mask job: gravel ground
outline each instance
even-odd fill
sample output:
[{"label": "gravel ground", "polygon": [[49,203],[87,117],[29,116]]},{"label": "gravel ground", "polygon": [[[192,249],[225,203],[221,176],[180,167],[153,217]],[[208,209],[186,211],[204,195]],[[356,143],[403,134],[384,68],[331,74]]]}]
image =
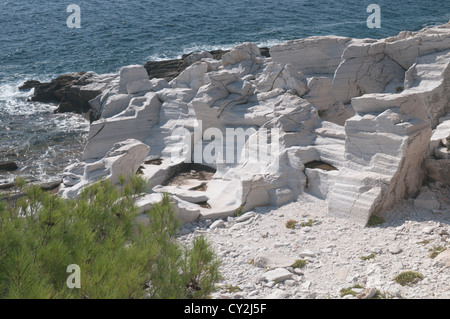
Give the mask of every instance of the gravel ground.
[{"label": "gravel ground", "polygon": [[[215,299],[259,299],[263,298],[318,299],[363,298],[367,297],[421,299],[450,298],[450,262],[445,263],[445,256],[450,259],[450,249],[433,258],[429,256],[432,251],[450,247],[450,188],[440,187],[423,188],[422,193],[434,194],[440,205],[440,209],[425,209],[417,207],[412,198],[401,202],[383,215],[385,221],[379,225],[362,227],[344,219],[329,216],[326,202],[308,195],[303,196],[299,201],[290,203],[279,208],[269,207],[258,208],[239,217],[188,224],[180,232],[179,241],[188,245],[195,236],[202,235],[209,239],[222,263],[221,268],[223,279],[219,284],[219,291],[211,296]],[[419,272],[424,277],[404,286],[394,281],[394,277],[405,271]],[[289,220],[294,220],[292,229],[285,226]],[[341,289],[353,288],[343,295]],[[292,265],[299,259],[298,265]]]}]

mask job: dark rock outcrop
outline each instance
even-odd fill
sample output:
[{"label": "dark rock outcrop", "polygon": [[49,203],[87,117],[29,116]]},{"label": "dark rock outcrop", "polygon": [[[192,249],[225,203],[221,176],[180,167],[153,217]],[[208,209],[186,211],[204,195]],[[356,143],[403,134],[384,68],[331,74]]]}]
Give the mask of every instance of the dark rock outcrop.
[{"label": "dark rock outcrop", "polygon": [[74,73],[64,74],[54,79],[47,83],[42,83],[38,81],[33,80],[25,82],[19,89],[28,89],[33,88],[35,89],[33,97],[30,98],[30,101],[35,101],[47,103],[61,103],[66,97],[69,94],[70,88],[73,85],[83,76],[84,72]]},{"label": "dark rock outcrop", "polygon": [[163,78],[170,81],[181,73],[185,69],[182,67],[183,63],[183,59],[173,59],[175,60],[155,61],[148,61],[144,66],[146,69],[150,79],[157,78]]},{"label": "dark rock outcrop", "polygon": [[25,82],[19,89],[24,90],[34,88],[34,95],[29,100],[47,103],[58,103],[58,107],[53,113],[63,113],[67,112],[82,113],[87,113],[91,108],[89,101],[99,95],[106,87],[107,83],[99,82],[96,81],[96,74],[92,72],[79,72],[73,73],[64,74],[46,83],[42,83],[38,81],[33,80]]},{"label": "dark rock outcrop", "polygon": [[42,83],[36,80],[29,80],[25,82],[18,88],[21,90],[29,90],[34,88],[40,85]]},{"label": "dark rock outcrop", "polygon": [[[193,59],[195,60],[190,59],[194,54],[198,54],[198,52],[194,52],[189,54],[184,54],[180,59],[176,59],[160,61],[149,61],[144,65],[149,75],[149,79],[158,78],[163,78],[168,82],[176,77],[185,69],[197,60]],[[211,55],[211,58],[219,60],[221,59],[223,55],[229,52],[228,50],[215,50],[207,52]],[[269,48],[260,48],[261,54],[266,57],[270,57]]]},{"label": "dark rock outcrop", "polygon": [[4,162],[0,162],[0,171],[13,171],[17,169],[18,169],[18,167],[16,163],[12,161],[6,161]]}]

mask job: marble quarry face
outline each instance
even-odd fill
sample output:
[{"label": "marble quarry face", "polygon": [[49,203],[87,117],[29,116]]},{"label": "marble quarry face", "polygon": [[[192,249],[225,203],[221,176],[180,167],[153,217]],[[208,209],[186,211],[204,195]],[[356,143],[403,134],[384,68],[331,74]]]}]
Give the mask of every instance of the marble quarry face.
[{"label": "marble quarry face", "polygon": [[330,215],[351,219],[364,227],[371,215],[381,213],[399,201],[418,192],[425,176],[450,184],[450,24],[411,32],[402,32],[397,36],[380,40],[322,36],[290,41],[270,48],[270,57],[262,56],[259,48],[251,43],[240,44],[217,60],[205,53],[168,83],[165,79],[150,79],[146,69],[139,65],[124,66],[90,104],[99,117],[91,123],[89,137],[80,162],[66,168],[60,194],[66,197],[76,197],[84,187],[102,178],[107,178],[116,183],[119,175],[129,176],[138,172],[148,183],[147,192],[137,201],[142,213],[161,199],[162,193],[170,192],[177,213],[184,222],[231,216],[238,210],[244,212],[259,206],[281,206],[307,193],[327,201]]}]

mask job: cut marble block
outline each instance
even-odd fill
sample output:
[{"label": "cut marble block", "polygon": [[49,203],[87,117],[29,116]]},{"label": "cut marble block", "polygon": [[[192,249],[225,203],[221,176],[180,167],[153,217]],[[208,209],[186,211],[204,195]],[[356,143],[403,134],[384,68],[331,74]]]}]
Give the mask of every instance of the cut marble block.
[{"label": "cut marble block", "polygon": [[358,97],[352,99],[352,105],[356,112],[361,113],[378,112],[382,112],[387,109],[397,107],[403,112],[424,120],[430,121],[433,127],[437,126],[440,118],[450,110],[450,101],[448,98],[450,95],[450,50],[447,51],[435,53],[420,57],[417,61],[406,73],[405,90],[398,94],[368,94]]},{"label": "cut marble block", "polygon": [[333,74],[342,61],[341,56],[345,49],[352,41],[350,38],[334,36],[314,36],[303,39],[294,40],[281,44],[270,47],[270,54],[274,62],[283,63],[289,63],[293,65],[299,70],[305,74],[322,74],[324,73]]},{"label": "cut marble block", "polygon": [[398,112],[398,109],[390,109],[378,115],[355,116],[346,121],[345,164],[340,171],[328,197],[329,205],[329,214],[346,217],[361,225],[365,225],[372,214],[383,212],[404,197],[413,195],[419,191],[424,174],[421,166],[425,156],[428,142],[431,136],[431,129],[429,123]]}]

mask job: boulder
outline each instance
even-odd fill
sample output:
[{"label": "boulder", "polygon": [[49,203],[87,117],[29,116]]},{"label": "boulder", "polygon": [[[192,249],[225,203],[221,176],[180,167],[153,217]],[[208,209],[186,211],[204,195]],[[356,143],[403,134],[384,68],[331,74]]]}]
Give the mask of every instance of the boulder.
[{"label": "boulder", "polygon": [[291,296],[286,291],[279,289],[275,289],[274,291],[265,297],[265,299],[271,299],[269,300],[280,299],[287,299]]},{"label": "boulder", "polygon": [[126,88],[127,94],[133,94],[150,91],[153,87],[152,83],[151,82],[148,78],[144,78],[139,80],[131,81],[126,85]]},{"label": "boulder", "polygon": [[39,187],[44,191],[50,191],[55,190],[59,188],[62,182],[62,180],[53,180],[55,181],[50,181],[43,183],[39,184]]},{"label": "boulder", "polygon": [[175,60],[157,61],[150,61],[146,62],[144,66],[147,72],[150,79],[159,78],[165,79],[166,81],[170,81],[180,74],[183,69],[183,59],[173,59]]},{"label": "boulder", "polygon": [[124,111],[128,106],[133,96],[128,94],[114,94],[116,95],[109,96],[104,103],[102,109],[101,114],[101,118],[107,119],[112,117]]},{"label": "boulder", "polygon": [[266,272],[261,276],[261,280],[267,281],[282,282],[288,279],[292,279],[294,275],[291,272],[284,268],[278,268]]},{"label": "boulder", "polygon": [[65,74],[64,74],[54,79],[47,83],[42,83],[38,81],[29,81],[23,84],[21,88],[28,88],[32,85],[34,89],[34,95],[29,99],[32,101],[44,102],[49,103],[59,103],[63,98],[69,94],[70,87],[76,83],[86,73],[82,72]]},{"label": "boulder", "polygon": [[173,80],[168,84],[172,87],[177,88],[189,88],[197,90],[204,85],[204,77],[208,69],[208,64],[204,62],[196,62],[188,67],[183,71]]},{"label": "boulder", "polygon": [[258,255],[254,260],[254,266],[261,268],[282,268],[291,267],[295,263],[296,259],[292,257],[286,256],[275,251],[266,251],[268,252],[263,252]]},{"label": "boulder", "polygon": [[429,210],[439,210],[440,208],[440,203],[437,199],[436,195],[432,192],[431,191],[427,191],[425,192],[421,192],[419,196],[416,196],[418,197],[414,199],[414,207]]},{"label": "boulder", "polygon": [[[143,66],[139,65],[129,65],[121,68],[120,72],[120,76],[118,92],[120,94],[132,94],[133,89],[140,85],[146,85],[142,83],[150,83],[146,70]],[[148,82],[143,82],[146,80]]]},{"label": "boulder", "polygon": [[440,264],[446,267],[446,268],[450,268],[450,249],[448,249],[440,253],[435,257],[435,261],[439,264]]},{"label": "boulder", "polygon": [[308,91],[307,86],[307,82],[306,77],[291,64],[288,63],[284,65],[273,62],[268,63],[264,70],[259,75],[256,86],[258,92],[267,92],[276,89],[291,90],[301,97]]},{"label": "boulder", "polygon": [[443,121],[439,120],[440,123],[433,132],[433,134],[430,140],[429,149],[430,155],[432,155],[435,149],[440,147],[443,146],[447,149],[448,148],[450,148],[450,117],[448,120],[444,120],[442,117]]},{"label": "boulder", "polygon": [[41,84],[41,82],[36,80],[26,80],[20,87],[19,85],[19,90],[28,90],[33,89]]},{"label": "boulder", "polygon": [[329,191],[332,187],[332,185],[336,183],[339,173],[337,170],[331,171],[326,171],[322,169],[315,169],[305,168],[305,174],[308,181],[305,191],[321,199],[326,199],[328,195]]},{"label": "boulder", "polygon": [[251,43],[243,43],[233,47],[230,51],[222,56],[222,65],[224,66],[237,64],[243,61],[247,60],[251,60],[256,57],[261,55],[259,48],[255,45]]},{"label": "boulder", "polygon": [[201,51],[199,52],[194,52],[190,54],[189,54],[183,58],[183,67],[187,67],[186,68],[195,63],[202,60],[203,59],[213,59],[213,55],[210,52],[206,51]]}]

